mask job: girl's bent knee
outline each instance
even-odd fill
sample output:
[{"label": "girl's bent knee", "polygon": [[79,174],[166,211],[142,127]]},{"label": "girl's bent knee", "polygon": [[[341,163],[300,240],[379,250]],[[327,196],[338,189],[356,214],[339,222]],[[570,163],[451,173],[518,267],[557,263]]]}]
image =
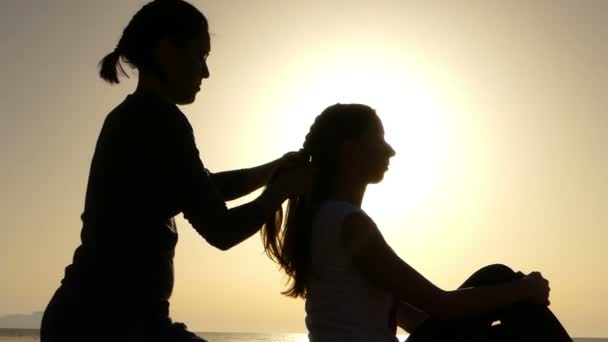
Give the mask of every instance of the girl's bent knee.
[{"label": "girl's bent knee", "polygon": [[515,276],[516,274],[511,268],[503,264],[493,264],[485,267],[480,270],[481,272],[490,274],[491,275],[501,278],[511,278]]},{"label": "girl's bent knee", "polygon": [[463,285],[463,287],[478,286],[491,285],[509,281],[513,280],[518,278],[518,275],[509,267],[505,265],[501,264],[494,264],[483,267],[472,275]]}]

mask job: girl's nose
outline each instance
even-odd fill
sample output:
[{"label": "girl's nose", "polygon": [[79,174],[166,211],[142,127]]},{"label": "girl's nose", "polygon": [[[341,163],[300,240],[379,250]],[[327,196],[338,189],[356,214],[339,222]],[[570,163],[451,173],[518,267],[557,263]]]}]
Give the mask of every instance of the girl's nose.
[{"label": "girl's nose", "polygon": [[396,155],[396,151],[394,150],[390,144],[386,143],[386,145],[389,157],[394,157]]}]

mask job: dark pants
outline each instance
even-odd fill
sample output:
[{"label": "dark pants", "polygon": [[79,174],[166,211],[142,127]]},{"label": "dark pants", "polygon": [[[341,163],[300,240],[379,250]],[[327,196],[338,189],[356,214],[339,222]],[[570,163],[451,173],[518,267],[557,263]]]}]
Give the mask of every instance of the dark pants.
[{"label": "dark pants", "polygon": [[[554,315],[547,306],[525,303],[521,303],[482,317],[463,320],[438,320],[430,318],[421,324],[408,338],[406,342],[457,341],[531,341],[535,342],[544,341],[550,342],[573,341]],[[517,273],[506,266],[497,264],[481,268],[462,284],[461,288],[468,287],[489,286],[515,280],[525,276],[521,273]],[[501,323],[492,325],[497,321]]]},{"label": "dark pants", "polygon": [[40,332],[40,342],[47,342],[163,342],[205,342],[205,340],[188,331],[184,324],[172,322],[169,316],[169,304],[166,300],[152,305],[148,304],[136,303],[127,299],[122,300],[113,296],[108,296],[101,293],[86,293],[78,289],[68,289],[62,285],[56,292],[46,308],[42,321]]}]

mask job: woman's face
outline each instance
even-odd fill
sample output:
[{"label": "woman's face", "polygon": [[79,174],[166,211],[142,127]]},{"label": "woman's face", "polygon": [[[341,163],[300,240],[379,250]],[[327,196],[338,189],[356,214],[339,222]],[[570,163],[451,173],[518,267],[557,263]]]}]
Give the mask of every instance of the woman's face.
[{"label": "woman's face", "polygon": [[349,162],[351,171],[356,173],[358,178],[367,183],[379,183],[383,178],[385,173],[388,169],[390,159],[395,155],[395,150],[384,140],[384,130],[379,118],[376,123],[372,124],[361,136],[355,139],[350,143]]},{"label": "woman's face", "polygon": [[204,32],[198,38],[186,41],[184,46],[176,46],[169,42],[161,45],[161,49],[166,49],[161,54],[161,67],[163,71],[165,89],[168,97],[172,99],[176,104],[188,104],[194,102],[196,95],[201,88],[202,80],[210,76],[206,60],[210,50],[210,40],[208,32]]}]

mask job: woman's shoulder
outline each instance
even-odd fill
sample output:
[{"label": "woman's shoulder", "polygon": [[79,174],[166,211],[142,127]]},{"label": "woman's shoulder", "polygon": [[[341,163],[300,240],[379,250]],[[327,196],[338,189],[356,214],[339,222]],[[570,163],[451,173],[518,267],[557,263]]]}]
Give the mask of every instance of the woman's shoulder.
[{"label": "woman's shoulder", "polygon": [[148,132],[165,132],[168,134],[175,132],[180,134],[192,132],[192,127],[186,117],[176,105],[167,102],[148,94],[142,94],[134,93],[129,95],[107,115],[104,123],[105,129],[120,130],[128,130],[137,129],[139,133]]}]

